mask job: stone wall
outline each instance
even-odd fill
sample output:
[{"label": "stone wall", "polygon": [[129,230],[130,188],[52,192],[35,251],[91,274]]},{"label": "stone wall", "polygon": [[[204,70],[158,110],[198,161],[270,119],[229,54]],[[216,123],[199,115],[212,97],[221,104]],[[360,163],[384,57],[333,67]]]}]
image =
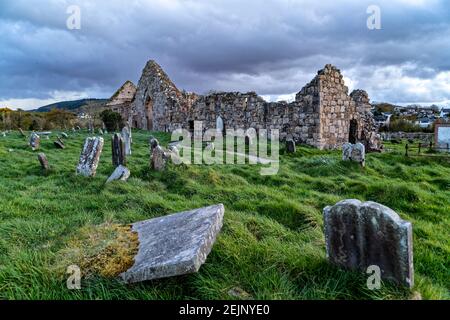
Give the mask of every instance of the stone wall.
[{"label": "stone wall", "polygon": [[419,140],[423,142],[429,143],[434,141],[434,134],[432,133],[410,132],[381,132],[380,135],[383,141],[398,140]]},{"label": "stone wall", "polygon": [[361,90],[356,91],[349,96],[340,70],[330,64],[318,72],[317,76],[298,93],[294,102],[267,102],[255,93],[226,92],[203,95],[181,91],[173,84],[167,75],[155,61],[149,61],[143,71],[134,99],[128,112],[123,112],[132,127],[148,130],[169,132],[181,128],[193,130],[194,121],[202,121],[204,130],[215,129],[219,118],[223,121],[224,129],[279,129],[281,139],[285,139],[289,135],[298,143],[307,144],[323,149],[332,149],[340,147],[349,140],[352,133],[352,120],[355,125],[353,129],[355,139],[367,145],[376,145],[363,139],[373,140],[377,133],[377,127],[372,125],[372,117],[367,93]]}]

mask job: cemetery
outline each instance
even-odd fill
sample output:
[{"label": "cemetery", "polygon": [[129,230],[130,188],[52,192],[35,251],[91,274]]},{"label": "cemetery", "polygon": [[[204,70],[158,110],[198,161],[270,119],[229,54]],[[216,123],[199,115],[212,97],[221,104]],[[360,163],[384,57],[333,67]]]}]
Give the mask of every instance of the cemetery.
[{"label": "cemetery", "polygon": [[[8,131],[0,139],[0,194],[0,299],[379,299],[449,299],[450,211],[450,165],[448,157],[405,157],[403,146],[387,143],[383,153],[366,153],[363,143],[346,144],[339,150],[322,150],[287,139],[280,153],[279,171],[276,175],[260,176],[261,164],[187,165],[173,162],[180,143],[171,141],[170,134],[133,129],[126,126],[119,132],[88,131],[81,129],[48,132]],[[79,266],[82,277],[79,291],[68,289],[68,266]],[[374,266],[381,270],[382,285],[376,291],[368,288],[367,271]],[[214,151],[214,144],[208,143],[203,148]]]}]

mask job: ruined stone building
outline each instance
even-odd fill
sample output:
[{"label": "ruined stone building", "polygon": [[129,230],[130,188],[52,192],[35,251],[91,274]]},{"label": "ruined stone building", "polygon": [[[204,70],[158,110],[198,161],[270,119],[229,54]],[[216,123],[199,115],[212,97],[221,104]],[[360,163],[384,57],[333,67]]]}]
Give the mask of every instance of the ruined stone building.
[{"label": "ruined stone building", "polygon": [[346,142],[361,142],[366,145],[367,150],[379,150],[381,146],[377,128],[373,119],[368,94],[362,90],[355,90],[349,95],[340,71],[330,64],[318,72],[317,76],[298,93],[294,102],[268,102],[253,92],[244,93],[234,92],[213,93],[206,95],[199,95],[179,90],[155,61],[149,61],[145,67],[137,87],[128,81],[117,91],[108,104],[114,110],[120,113],[133,127],[147,130],[169,132],[179,128],[192,130],[194,121],[203,121],[203,129],[246,129],[250,128],[261,129],[279,129],[281,139],[291,136],[298,144],[307,144],[322,149],[332,149],[341,147]]}]

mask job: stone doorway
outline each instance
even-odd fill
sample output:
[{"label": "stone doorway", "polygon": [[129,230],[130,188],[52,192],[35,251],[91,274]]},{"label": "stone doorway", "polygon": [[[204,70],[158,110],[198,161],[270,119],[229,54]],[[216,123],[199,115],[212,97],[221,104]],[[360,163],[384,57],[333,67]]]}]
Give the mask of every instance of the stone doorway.
[{"label": "stone doorway", "polygon": [[147,97],[146,103],[145,105],[146,115],[146,119],[147,123],[146,124],[147,130],[152,131],[153,131],[153,100],[150,98],[152,97]]},{"label": "stone doorway", "polygon": [[352,119],[351,121],[350,119],[349,136],[349,143],[356,144],[357,142],[358,122],[354,119]]}]

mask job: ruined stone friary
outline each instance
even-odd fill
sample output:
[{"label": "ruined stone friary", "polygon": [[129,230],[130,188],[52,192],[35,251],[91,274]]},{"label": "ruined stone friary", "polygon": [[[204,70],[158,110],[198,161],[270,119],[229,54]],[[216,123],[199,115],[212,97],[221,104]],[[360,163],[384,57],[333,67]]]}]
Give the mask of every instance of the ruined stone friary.
[{"label": "ruined stone friary", "polygon": [[340,148],[345,143],[363,143],[368,151],[381,150],[381,140],[371,112],[368,94],[362,90],[355,90],[350,95],[339,69],[331,65],[327,65],[319,71],[315,78],[298,92],[294,102],[268,102],[253,92],[244,93],[234,92],[225,92],[200,95],[179,90],[159,65],[154,61],[149,61],[145,67],[137,87],[129,80],[112,96],[107,106],[121,115],[134,128],[156,131],[171,132],[180,128],[193,130],[194,121],[202,121],[204,129],[219,129],[225,131],[229,129],[280,129],[280,139],[291,137],[299,144],[307,144],[322,149],[331,149]]}]

